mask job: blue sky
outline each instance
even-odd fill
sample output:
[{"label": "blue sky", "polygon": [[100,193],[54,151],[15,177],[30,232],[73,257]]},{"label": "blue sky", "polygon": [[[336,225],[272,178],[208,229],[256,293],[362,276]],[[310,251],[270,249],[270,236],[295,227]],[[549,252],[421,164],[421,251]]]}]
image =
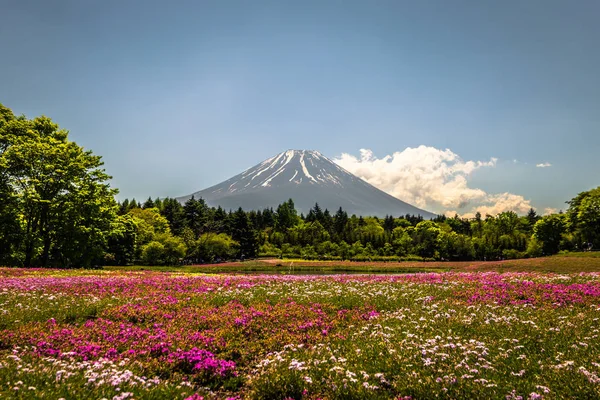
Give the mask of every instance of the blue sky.
[{"label": "blue sky", "polygon": [[[0,103],[29,116],[46,114],[71,132],[71,139],[102,156],[121,197],[179,196],[213,185],[285,149],[316,149],[333,159],[351,154],[361,168],[376,168],[374,161],[395,153],[406,161],[406,148],[449,150],[465,163],[498,159],[494,164],[444,175],[442,166],[458,162],[438,159],[432,169],[441,173],[447,190],[483,190],[489,204],[500,193],[516,194],[539,210],[565,207],[564,202],[579,192],[600,185],[598,153],[600,146],[600,30],[598,1],[356,1],[52,1],[5,0],[2,7],[0,81]],[[456,210],[467,213],[477,206],[478,197],[460,209],[424,195],[425,206],[435,211]],[[387,165],[389,192],[405,193],[403,183]],[[371,161],[360,159],[360,149],[372,150]],[[463,186],[447,185],[458,178],[466,181]],[[551,167],[539,168],[536,164],[550,163]]]}]

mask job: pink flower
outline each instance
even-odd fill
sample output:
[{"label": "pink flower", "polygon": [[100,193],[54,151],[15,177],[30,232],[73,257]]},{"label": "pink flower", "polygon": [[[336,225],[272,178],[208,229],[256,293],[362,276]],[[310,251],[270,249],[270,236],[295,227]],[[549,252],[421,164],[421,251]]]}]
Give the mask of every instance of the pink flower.
[{"label": "pink flower", "polygon": [[192,394],[194,395],[189,396],[183,400],[205,400],[203,399],[205,398],[197,393]]}]

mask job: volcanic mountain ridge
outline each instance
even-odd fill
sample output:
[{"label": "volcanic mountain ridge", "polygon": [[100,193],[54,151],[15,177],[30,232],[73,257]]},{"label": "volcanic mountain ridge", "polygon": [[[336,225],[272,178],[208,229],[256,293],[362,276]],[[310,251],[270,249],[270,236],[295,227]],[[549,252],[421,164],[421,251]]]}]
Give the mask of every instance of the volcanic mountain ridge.
[{"label": "volcanic mountain ridge", "polygon": [[435,217],[432,213],[422,210],[386,193],[347,171],[317,151],[307,150],[288,150],[266,160],[223,182],[192,194],[178,198],[179,202],[184,202],[192,196],[203,199],[211,206],[220,206],[227,210],[241,208],[245,210],[255,210],[275,207],[291,198],[299,212],[307,213],[317,202],[322,209],[328,209],[333,213],[340,207],[350,214],[381,217],[388,215],[399,217],[407,214],[420,215],[426,219]]}]

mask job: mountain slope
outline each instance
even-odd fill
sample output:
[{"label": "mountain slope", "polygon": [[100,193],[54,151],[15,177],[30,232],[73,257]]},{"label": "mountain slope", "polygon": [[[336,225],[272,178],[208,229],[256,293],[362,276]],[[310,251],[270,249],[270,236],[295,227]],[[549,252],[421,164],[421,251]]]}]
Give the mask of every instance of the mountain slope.
[{"label": "mountain slope", "polygon": [[340,206],[350,214],[379,216],[392,215],[396,217],[407,214],[420,215],[428,219],[435,215],[417,208],[394,197],[380,190],[345,170],[317,151],[289,150],[268,159],[221,183],[190,195],[178,198],[183,203],[192,196],[205,199],[210,206],[220,206],[227,210],[241,207],[246,210],[267,208],[276,206],[292,197],[298,210],[305,213],[317,202],[323,208],[335,212]]}]

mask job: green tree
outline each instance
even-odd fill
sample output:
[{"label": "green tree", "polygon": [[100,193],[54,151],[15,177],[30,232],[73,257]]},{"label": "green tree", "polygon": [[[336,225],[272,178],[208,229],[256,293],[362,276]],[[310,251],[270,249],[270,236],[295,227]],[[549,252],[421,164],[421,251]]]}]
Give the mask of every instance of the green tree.
[{"label": "green tree", "polygon": [[293,200],[289,199],[288,201],[283,203],[278,206],[276,214],[275,223],[275,228],[277,231],[285,233],[288,229],[298,224],[300,220],[297,214]]},{"label": "green tree", "polygon": [[156,235],[155,240],[163,245],[163,253],[161,259],[162,263],[166,265],[174,265],[179,264],[181,260],[186,256],[187,248],[182,238],[174,236],[169,233],[163,233]]},{"label": "green tree", "polygon": [[330,241],[324,241],[317,246],[317,251],[319,255],[328,256],[337,256],[339,252],[339,245]]},{"label": "green tree", "polygon": [[582,239],[586,242],[594,244],[597,248],[600,243],[600,187],[598,187],[585,193],[576,203],[576,205],[572,205],[573,209],[568,213],[576,222],[575,228],[580,232]]},{"label": "green tree", "polygon": [[193,195],[189,200],[186,201],[183,207],[184,209],[184,215],[186,226],[190,228],[194,233],[197,239],[204,231],[204,226],[208,219],[208,208],[205,201],[201,199],[196,200]]},{"label": "green tree", "polygon": [[151,241],[143,246],[141,252],[141,257],[144,263],[148,265],[161,265],[164,263],[164,259],[165,249],[163,244],[157,241]]},{"label": "green tree", "polygon": [[542,245],[535,237],[531,237],[533,238],[528,242],[528,244],[526,252],[529,257],[539,257],[543,255],[543,250]]},{"label": "green tree", "polygon": [[134,263],[135,259],[137,228],[136,222],[133,216],[129,214],[119,215],[114,222],[112,231],[108,241],[108,248],[107,253],[105,256],[105,262],[111,265],[128,265]]},{"label": "green tree", "polygon": [[394,229],[393,238],[394,238],[392,244],[396,255],[401,256],[405,256],[413,254],[413,240],[410,232],[414,232],[414,228],[411,226],[410,228],[406,228],[398,227]]},{"label": "green tree", "polygon": [[13,118],[2,106],[0,130],[0,154],[1,188],[4,197],[8,196],[12,209],[18,216],[20,227],[19,248],[18,253],[22,254],[20,264],[26,266],[87,266],[101,261],[106,248],[113,222],[116,217],[117,205],[114,199],[116,192],[108,183],[110,177],[103,171],[101,158],[68,140],[68,132],[46,117],[39,117],[29,120],[23,117]]},{"label": "green tree", "polygon": [[358,234],[365,235],[369,235],[374,237],[376,236],[383,235],[385,232],[378,219],[373,217],[369,217],[362,219],[362,223],[359,223]]},{"label": "green tree", "polygon": [[441,232],[438,239],[440,244],[439,247],[440,256],[445,259],[453,261],[460,260],[472,260],[475,255],[475,250],[471,238],[465,235],[459,234],[455,232]]},{"label": "green tree", "polygon": [[130,215],[134,220],[136,224],[136,244],[138,247],[145,244],[154,239],[156,234],[166,233],[170,233],[170,229],[168,221],[165,217],[161,215],[158,209],[154,208],[144,209],[140,208],[136,208],[129,211],[128,215]]},{"label": "green tree", "polygon": [[384,219],[383,227],[386,233],[391,233],[395,227],[395,221],[393,217],[389,215],[386,215]]},{"label": "green tree", "polygon": [[186,221],[183,207],[179,201],[175,199],[167,198],[162,201],[162,207],[160,212],[167,220],[172,233],[175,235],[180,235],[186,226]]},{"label": "green tree", "polygon": [[233,258],[238,253],[239,243],[235,241],[232,237],[224,233],[217,234],[213,232],[209,232],[201,235],[198,241],[198,255],[202,260],[211,262],[217,259],[225,260]]},{"label": "green tree", "polygon": [[436,257],[439,247],[439,243],[438,238],[441,232],[439,227],[434,221],[422,221],[417,224],[414,231],[414,237],[415,249],[418,255],[428,258]]},{"label": "green tree", "polygon": [[254,258],[257,256],[259,244],[256,232],[253,228],[247,214],[240,208],[232,215],[232,238],[239,243],[239,254],[240,258]]},{"label": "green tree", "polygon": [[[0,265],[18,265],[22,263],[23,254],[19,252],[19,245],[23,233],[19,221],[19,207],[17,194],[10,182],[10,177],[5,169],[0,168]],[[15,117],[11,110],[0,104],[0,158],[11,144],[11,139],[8,135],[5,126],[10,122],[15,120]]]},{"label": "green tree", "polygon": [[340,207],[336,213],[333,218],[333,229],[336,235],[339,239],[343,239],[345,230],[349,220],[348,214]]},{"label": "green tree", "polygon": [[543,254],[549,255],[558,253],[562,236],[566,231],[566,216],[563,214],[554,214],[545,216],[536,222],[533,229],[535,239],[541,243]]},{"label": "green tree", "polygon": [[520,224],[519,217],[515,212],[511,211],[507,211],[497,215],[496,219],[499,230],[500,235],[511,235],[515,233]]},{"label": "green tree", "polygon": [[338,254],[343,260],[349,259],[351,256],[351,248],[346,241],[342,241],[339,243]]},{"label": "green tree", "polygon": [[302,245],[316,245],[324,241],[329,240],[329,233],[325,229],[318,221],[312,222],[303,222],[289,230],[289,234],[297,238],[297,242]]},{"label": "green tree", "polygon": [[143,203],[142,207],[143,209],[154,208],[156,207],[154,202],[151,197],[147,197],[149,198]]},{"label": "green tree", "polygon": [[365,249],[361,242],[360,241],[356,241],[351,245],[350,252],[350,257],[361,256],[365,255]]},{"label": "green tree", "polygon": [[326,210],[323,213],[323,218],[321,222],[321,223],[325,229],[329,234],[333,234],[333,227],[334,221],[332,216],[328,209],[324,209]]},{"label": "green tree", "polygon": [[477,212],[476,212],[474,220],[471,223],[471,230],[473,235],[479,238],[482,237],[484,230],[483,228],[484,222],[483,222],[481,213],[479,211]]},{"label": "green tree", "polygon": [[540,218],[540,217],[537,213],[533,208],[530,208],[530,209],[527,214],[526,218],[528,227],[530,232],[532,231],[535,224]]}]

